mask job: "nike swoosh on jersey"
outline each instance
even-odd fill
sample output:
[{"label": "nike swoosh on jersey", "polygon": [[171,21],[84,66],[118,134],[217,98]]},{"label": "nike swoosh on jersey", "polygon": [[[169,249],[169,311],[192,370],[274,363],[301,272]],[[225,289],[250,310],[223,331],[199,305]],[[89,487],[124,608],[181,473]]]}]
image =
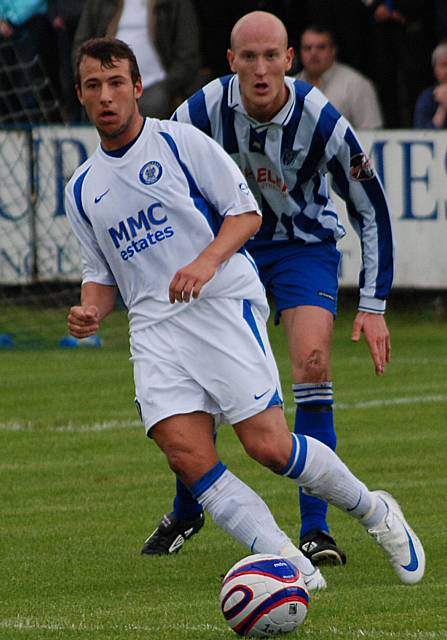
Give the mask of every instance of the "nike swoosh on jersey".
[{"label": "nike swoosh on jersey", "polygon": [[95,196],[94,200],[95,204],[99,203],[102,198],[110,191],[110,188],[103,193],[98,196]]},{"label": "nike swoosh on jersey", "polygon": [[401,565],[403,569],[412,572],[418,569],[419,564],[417,556],[412,539],[410,535],[407,530],[405,530],[409,541],[410,553],[410,562],[406,565]]},{"label": "nike swoosh on jersey", "polygon": [[258,400],[265,396],[270,390],[269,388],[268,390],[267,390],[263,393],[258,395],[256,394],[254,395],[254,399],[257,400]]}]

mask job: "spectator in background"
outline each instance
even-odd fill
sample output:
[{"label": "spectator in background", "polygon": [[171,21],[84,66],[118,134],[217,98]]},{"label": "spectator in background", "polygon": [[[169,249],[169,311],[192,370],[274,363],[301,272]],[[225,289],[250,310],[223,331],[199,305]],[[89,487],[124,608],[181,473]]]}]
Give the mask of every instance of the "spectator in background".
[{"label": "spectator in background", "polygon": [[75,80],[71,61],[74,36],[81,13],[83,8],[84,0],[48,0],[48,14],[56,36],[56,41],[58,56],[59,81],[62,101],[66,119],[70,122],[75,122],[81,120],[81,108],[75,90]]},{"label": "spectator in background", "polygon": [[300,51],[303,70],[296,76],[319,88],[340,113],[346,117],[355,128],[362,129],[376,129],[383,127],[383,122],[380,107],[374,86],[370,80],[353,68],[337,61],[337,48],[333,33],[324,26],[313,25],[306,28],[301,37]]},{"label": "spectator in background", "polygon": [[[340,61],[353,67],[367,76],[371,78],[371,51],[369,46],[365,46],[370,40],[370,18],[369,11],[361,0],[302,0],[298,3],[305,18],[304,28],[314,24],[326,25],[331,31],[337,44],[338,52],[338,57]],[[302,27],[296,33],[302,33]]]},{"label": "spectator in background", "polygon": [[169,118],[176,105],[188,95],[188,88],[195,77],[200,65],[198,24],[196,14],[190,0],[110,0],[106,3],[102,0],[86,0],[74,38],[74,55],[81,44],[92,37],[115,36],[130,45],[136,55],[142,75],[144,91],[139,101],[139,108],[143,115],[161,118]]},{"label": "spectator in background", "polygon": [[21,122],[40,122],[60,120],[60,110],[56,97],[59,91],[57,64],[54,54],[54,35],[47,15],[48,7],[47,0],[0,0],[0,41],[3,45],[0,63],[0,82],[3,92],[0,108],[1,121],[6,123]]},{"label": "spectator in background", "polygon": [[447,128],[447,40],[443,40],[434,50],[432,54],[432,60],[433,72],[438,84],[426,88],[420,95],[416,103],[414,117],[414,125],[416,128],[431,129],[443,129]]},{"label": "spectator in background", "polygon": [[415,103],[418,95],[427,84],[427,80],[431,75],[429,59],[433,44],[435,24],[433,0],[362,0],[369,10],[371,17],[371,76],[376,86],[380,97],[385,126],[391,128],[395,128],[411,126]]}]

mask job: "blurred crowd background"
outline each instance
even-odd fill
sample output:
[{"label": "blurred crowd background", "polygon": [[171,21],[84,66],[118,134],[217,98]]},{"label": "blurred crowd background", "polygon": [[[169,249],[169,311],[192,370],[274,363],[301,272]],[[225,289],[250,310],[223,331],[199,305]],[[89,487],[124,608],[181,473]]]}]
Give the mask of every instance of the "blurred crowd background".
[{"label": "blurred crowd background", "polygon": [[[447,128],[447,0],[260,0],[59,0],[0,0],[0,125],[7,126],[23,121],[76,123],[85,121],[75,94],[74,62],[78,45],[89,37],[113,35],[125,40],[133,47],[141,67],[144,89],[140,108],[146,116],[169,117],[176,105],[213,78],[229,73],[226,56],[232,25],[245,13],[255,10],[271,11],[283,20],[296,55],[291,75],[298,75],[325,90],[331,78],[335,79],[335,62],[347,88],[346,93],[354,100],[356,91],[364,97],[370,89],[377,99],[380,115],[366,123],[359,119],[360,128]],[[309,64],[330,64],[332,70],[304,68],[307,51]],[[354,101],[353,114],[362,114],[367,107]],[[309,41],[302,40],[309,29],[312,35]],[[345,107],[330,98],[342,112]],[[355,115],[345,113],[355,124]]]}]

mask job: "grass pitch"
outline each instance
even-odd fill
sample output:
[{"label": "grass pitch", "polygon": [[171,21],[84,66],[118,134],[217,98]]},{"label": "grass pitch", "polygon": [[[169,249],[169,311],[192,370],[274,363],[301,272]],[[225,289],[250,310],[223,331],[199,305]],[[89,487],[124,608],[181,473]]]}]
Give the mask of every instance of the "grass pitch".
[{"label": "grass pitch", "polygon": [[[141,558],[138,550],[165,510],[170,510],[175,485],[162,455],[144,435],[133,405],[133,382],[126,341],[126,318],[119,311],[103,325],[104,349],[45,349],[0,351],[0,501],[0,638],[6,640],[206,640],[234,639],[219,610],[220,575],[248,552],[207,519],[204,529],[174,558]],[[337,322],[333,354],[339,454],[371,488],[384,488],[395,494],[426,547],[428,568],[423,583],[414,587],[401,586],[380,549],[351,518],[331,508],[332,531],[349,556],[347,567],[325,569],[329,589],[313,597],[307,620],[295,637],[323,640],[379,639],[434,640],[447,638],[447,562],[445,497],[447,488],[447,356],[446,323],[412,313],[388,315],[394,345],[393,360],[384,378],[376,378],[365,346],[350,343],[351,311],[341,313]],[[295,486],[247,459],[230,428],[220,430],[221,458],[266,499],[280,524],[296,541],[298,510]],[[293,412],[287,351],[282,329],[271,328],[272,342],[281,371],[288,418],[292,424]],[[60,331],[63,336],[65,319],[60,312]]]}]

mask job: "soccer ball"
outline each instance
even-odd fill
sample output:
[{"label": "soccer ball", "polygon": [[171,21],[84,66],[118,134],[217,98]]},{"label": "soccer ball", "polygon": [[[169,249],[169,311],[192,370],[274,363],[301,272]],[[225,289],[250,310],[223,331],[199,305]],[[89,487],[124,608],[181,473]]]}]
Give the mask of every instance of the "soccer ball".
[{"label": "soccer ball", "polygon": [[256,554],[244,558],[234,565],[224,577],[220,598],[223,615],[232,629],[241,636],[266,637],[291,632],[302,624],[306,616],[310,598],[300,571],[290,561],[277,556],[265,554]]}]

